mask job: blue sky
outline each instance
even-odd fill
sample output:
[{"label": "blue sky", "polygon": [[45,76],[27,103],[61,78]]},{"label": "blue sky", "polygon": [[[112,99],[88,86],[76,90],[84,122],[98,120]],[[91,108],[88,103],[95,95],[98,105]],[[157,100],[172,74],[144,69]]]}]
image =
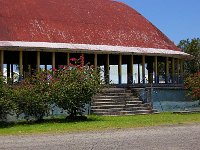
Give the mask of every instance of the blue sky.
[{"label": "blue sky", "polygon": [[180,40],[190,38],[195,38],[200,37],[200,0],[117,0],[127,4],[136,10],[140,13],[157,27],[166,35],[176,44],[178,44]]}]

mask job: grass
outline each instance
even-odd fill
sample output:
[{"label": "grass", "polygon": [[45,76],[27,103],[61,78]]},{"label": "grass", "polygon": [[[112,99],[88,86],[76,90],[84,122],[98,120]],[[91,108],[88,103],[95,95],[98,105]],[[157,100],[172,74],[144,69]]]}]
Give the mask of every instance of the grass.
[{"label": "grass", "polygon": [[54,133],[75,132],[92,131],[96,131],[112,129],[123,129],[141,127],[157,126],[162,125],[172,125],[181,124],[196,123],[200,123],[200,113],[192,114],[180,114],[164,113],[160,113],[162,114],[148,115],[126,116],[88,116],[88,117],[87,121],[67,121],[63,118],[61,118],[45,120],[45,122],[37,124],[35,123],[20,122],[18,123],[1,123],[0,126],[0,135],[11,135],[32,134],[39,134]]}]

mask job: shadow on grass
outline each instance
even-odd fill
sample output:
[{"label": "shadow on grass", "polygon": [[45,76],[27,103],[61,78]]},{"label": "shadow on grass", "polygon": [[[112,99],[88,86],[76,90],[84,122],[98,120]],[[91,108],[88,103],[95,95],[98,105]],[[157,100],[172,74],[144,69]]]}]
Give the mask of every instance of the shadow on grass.
[{"label": "shadow on grass", "polygon": [[67,118],[62,117],[56,118],[49,118],[41,120],[37,121],[39,120],[26,121],[26,120],[15,122],[4,122],[0,121],[0,128],[10,128],[15,126],[26,125],[32,125],[43,124],[60,123],[65,123],[82,122],[88,122],[101,121],[103,120],[99,117],[91,116],[93,117],[80,116],[75,117],[77,118],[65,117]]}]

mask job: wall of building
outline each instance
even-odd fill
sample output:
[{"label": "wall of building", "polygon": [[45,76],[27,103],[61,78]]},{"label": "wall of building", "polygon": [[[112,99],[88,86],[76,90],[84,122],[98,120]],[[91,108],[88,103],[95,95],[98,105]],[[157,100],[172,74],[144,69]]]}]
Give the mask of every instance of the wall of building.
[{"label": "wall of building", "polygon": [[[50,118],[60,116],[64,116],[64,117],[68,116],[68,115],[67,111],[64,110],[54,105],[53,106],[52,104],[51,109],[48,116],[43,117],[46,118]],[[24,120],[26,119],[24,114],[21,114],[21,115],[17,117],[17,115],[7,115],[7,119],[5,120],[0,120],[1,121],[15,122]],[[88,115],[90,114],[90,110],[91,108],[89,104],[85,104],[85,112],[84,110],[83,115]],[[30,120],[35,118],[29,118]]]},{"label": "wall of building", "polygon": [[150,89],[152,88],[145,89],[141,89],[139,93],[140,97],[144,102],[148,102],[152,101],[153,103],[153,108],[158,110],[160,112],[170,112],[174,111],[193,110],[200,110],[199,100],[191,100],[191,96],[190,98],[187,94],[187,91],[181,88],[173,88],[169,87],[171,88],[156,88]]}]

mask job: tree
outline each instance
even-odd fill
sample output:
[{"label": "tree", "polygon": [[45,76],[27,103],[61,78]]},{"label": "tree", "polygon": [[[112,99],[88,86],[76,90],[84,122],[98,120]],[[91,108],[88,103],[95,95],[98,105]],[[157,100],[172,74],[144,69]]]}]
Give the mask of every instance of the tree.
[{"label": "tree", "polygon": [[191,60],[185,61],[185,65],[184,68],[186,77],[185,82],[185,87],[188,89],[189,93],[192,97],[192,99],[200,99],[200,40],[199,38],[195,38],[190,40],[189,39],[180,41],[180,42],[178,45],[178,47],[182,49],[182,51],[183,51],[192,55],[193,57],[193,59]]},{"label": "tree", "polygon": [[182,49],[182,51],[190,54],[194,57],[194,59],[186,61],[185,62],[185,67],[184,65],[186,75],[192,74],[196,73],[200,71],[200,40],[199,38],[195,38],[191,40],[187,39],[188,40],[181,40],[179,44],[178,43],[178,47]]}]

